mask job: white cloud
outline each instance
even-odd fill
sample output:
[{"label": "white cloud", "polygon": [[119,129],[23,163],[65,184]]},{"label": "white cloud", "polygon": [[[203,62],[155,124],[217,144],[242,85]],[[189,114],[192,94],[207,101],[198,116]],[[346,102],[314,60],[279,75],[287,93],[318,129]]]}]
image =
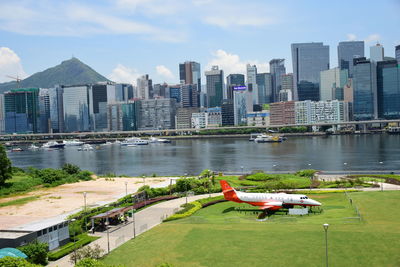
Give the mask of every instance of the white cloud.
[{"label": "white cloud", "polygon": [[252,60],[244,61],[240,59],[239,55],[229,53],[221,49],[219,49],[212,54],[214,58],[209,61],[206,67],[206,70],[210,70],[212,66],[216,65],[224,71],[224,75],[226,76],[233,73],[237,73],[246,74],[246,64],[257,65],[257,72],[261,73],[269,71],[269,64],[265,62],[260,62],[257,60]]},{"label": "white cloud", "polygon": [[0,47],[0,82],[5,82],[15,80],[7,76],[17,77],[22,79],[26,77],[27,75],[23,69],[20,58],[19,57],[14,51],[7,47]]},{"label": "white cloud", "polygon": [[347,35],[347,40],[349,41],[353,41],[357,40],[357,36],[355,34],[349,33]]},{"label": "white cloud", "polygon": [[139,78],[141,74],[135,69],[127,67],[121,64],[119,64],[113,69],[111,74],[109,74],[108,79],[115,82],[122,83],[136,84],[137,77],[138,78]]},{"label": "white cloud", "polygon": [[129,10],[132,12],[143,13],[149,15],[172,15],[178,13],[186,3],[185,1],[177,0],[117,0],[117,7],[124,10]]},{"label": "white cloud", "polygon": [[274,20],[270,18],[253,16],[255,17],[249,17],[245,16],[241,17],[237,15],[227,14],[223,15],[225,16],[218,15],[212,16],[207,16],[203,19],[205,23],[221,27],[222,28],[227,28],[233,26],[254,26],[254,27],[267,25],[268,24],[273,24]]},{"label": "white cloud", "polygon": [[372,34],[368,36],[364,41],[368,43],[372,42],[376,42],[380,40],[381,38],[382,37],[378,34]]},{"label": "white cloud", "polygon": [[166,66],[162,65],[160,65],[156,66],[156,68],[157,74],[167,79],[168,80],[173,80],[175,78],[173,74]]}]

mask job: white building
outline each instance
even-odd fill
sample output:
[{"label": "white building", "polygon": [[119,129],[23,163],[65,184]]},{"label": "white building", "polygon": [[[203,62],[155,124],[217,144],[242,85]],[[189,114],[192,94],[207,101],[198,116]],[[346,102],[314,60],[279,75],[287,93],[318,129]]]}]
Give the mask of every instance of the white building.
[{"label": "white building", "polygon": [[135,97],[142,99],[146,99],[146,100],[151,98],[152,88],[152,81],[153,80],[149,79],[149,75],[146,74],[137,79],[137,84]]},{"label": "white building", "polygon": [[338,99],[343,100],[343,88],[346,83],[348,79],[348,75],[346,69],[341,70],[341,69],[337,67],[332,69],[331,69],[320,72],[320,100],[323,101]]},{"label": "white building", "polygon": [[[248,97],[252,104],[257,104],[259,103],[258,94],[258,89],[256,80],[257,74],[257,67],[254,65],[247,64],[246,68],[247,72],[247,87],[249,92]],[[252,105],[250,111],[250,107],[247,107],[249,112],[252,111]]]},{"label": "white building", "polygon": [[384,49],[382,45],[378,43],[374,46],[371,46],[370,49],[370,60],[377,62],[379,61],[383,61],[384,59]]},{"label": "white building", "polygon": [[198,113],[192,113],[192,114],[191,120],[192,128],[199,129],[208,127],[207,126],[207,121],[208,117],[206,112],[200,112]]},{"label": "white building", "polygon": [[270,115],[269,110],[264,110],[260,112],[253,112],[247,113],[247,125],[250,126],[255,126],[260,127],[269,126],[270,124]]},{"label": "white building", "polygon": [[308,124],[321,123],[340,122],[349,121],[349,115],[348,102],[340,101],[336,100],[328,101],[321,101],[315,102],[308,100],[304,101],[299,101],[295,102],[295,124]]}]

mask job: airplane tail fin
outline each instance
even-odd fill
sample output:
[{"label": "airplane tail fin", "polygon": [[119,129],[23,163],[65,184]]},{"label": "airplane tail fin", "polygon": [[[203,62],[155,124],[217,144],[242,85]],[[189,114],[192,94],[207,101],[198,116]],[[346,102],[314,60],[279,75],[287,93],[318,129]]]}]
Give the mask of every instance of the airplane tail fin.
[{"label": "airplane tail fin", "polygon": [[220,180],[220,183],[224,197],[226,200],[238,202],[238,197],[237,197],[235,189],[230,186],[228,182],[224,180]]}]

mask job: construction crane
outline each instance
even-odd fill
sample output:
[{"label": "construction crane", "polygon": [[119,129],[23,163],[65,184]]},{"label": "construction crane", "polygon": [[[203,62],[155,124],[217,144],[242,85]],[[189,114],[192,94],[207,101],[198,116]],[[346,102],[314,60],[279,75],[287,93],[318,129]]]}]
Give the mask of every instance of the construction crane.
[{"label": "construction crane", "polygon": [[17,87],[20,88],[20,82],[23,80],[19,78],[17,74],[17,77],[13,77],[13,76],[6,75],[6,77],[10,78],[16,81],[17,83]]}]

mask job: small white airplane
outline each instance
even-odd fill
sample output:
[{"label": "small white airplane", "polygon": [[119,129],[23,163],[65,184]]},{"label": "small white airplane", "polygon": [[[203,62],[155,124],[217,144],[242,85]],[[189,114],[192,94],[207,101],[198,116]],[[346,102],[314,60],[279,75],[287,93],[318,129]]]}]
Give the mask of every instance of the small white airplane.
[{"label": "small white airplane", "polygon": [[274,211],[283,208],[292,208],[296,205],[305,206],[321,206],[320,202],[310,199],[305,195],[297,194],[275,193],[252,193],[238,192],[233,188],[224,180],[220,180],[220,183],[225,200],[241,203],[247,203],[251,205],[260,207],[259,209],[266,211],[269,210]]}]

